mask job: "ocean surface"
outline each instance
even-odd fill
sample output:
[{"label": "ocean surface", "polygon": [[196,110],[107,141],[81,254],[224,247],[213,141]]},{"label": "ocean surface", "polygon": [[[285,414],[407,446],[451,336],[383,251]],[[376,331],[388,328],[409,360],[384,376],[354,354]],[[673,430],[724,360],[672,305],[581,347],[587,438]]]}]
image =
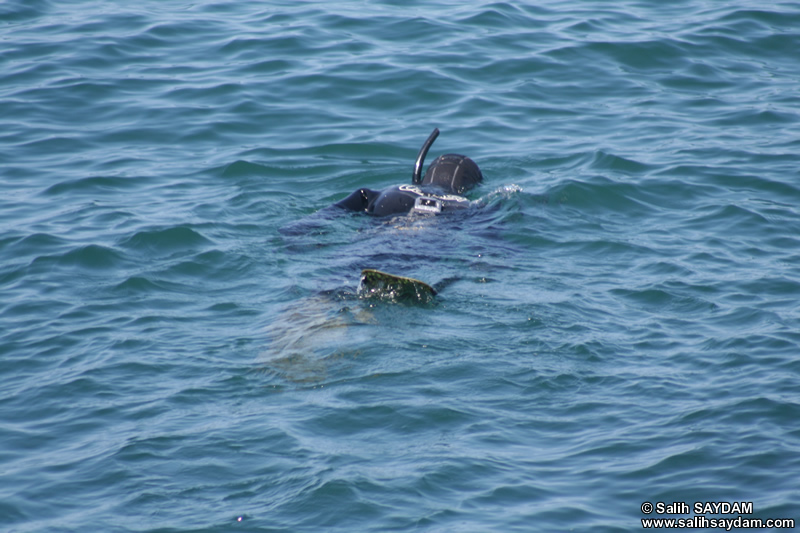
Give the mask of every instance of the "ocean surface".
[{"label": "ocean surface", "polygon": [[[800,4],[796,2],[599,0],[520,2],[432,0],[234,2],[170,0],[108,1],[4,0],[0,5],[0,530],[12,532],[131,532],[638,531],[644,518],[670,517],[641,511],[644,502],[752,502],[751,519],[800,518]],[[418,149],[435,126],[442,130],[427,159],[453,151],[478,162],[486,181],[469,194],[471,208],[453,215],[380,218],[321,210],[360,187],[376,189],[409,182]],[[369,267],[422,279],[442,289],[431,304],[365,297],[357,291],[361,269]]]}]

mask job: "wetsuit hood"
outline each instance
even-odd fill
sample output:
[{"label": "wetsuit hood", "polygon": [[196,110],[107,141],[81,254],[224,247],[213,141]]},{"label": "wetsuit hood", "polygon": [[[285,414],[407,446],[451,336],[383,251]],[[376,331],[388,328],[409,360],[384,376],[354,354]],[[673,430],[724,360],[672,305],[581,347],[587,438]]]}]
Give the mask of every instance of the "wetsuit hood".
[{"label": "wetsuit hood", "polygon": [[435,159],[428,168],[422,181],[422,186],[435,186],[454,194],[462,194],[476,186],[484,179],[477,164],[468,157],[457,154],[445,154]]},{"label": "wetsuit hood", "polygon": [[437,127],[431,133],[422,146],[416,160],[412,177],[412,184],[437,187],[448,193],[460,195],[478,185],[483,179],[482,174],[477,164],[468,157],[457,154],[446,154],[437,158],[429,167],[423,179],[421,175],[422,165],[429,149],[440,133]]}]

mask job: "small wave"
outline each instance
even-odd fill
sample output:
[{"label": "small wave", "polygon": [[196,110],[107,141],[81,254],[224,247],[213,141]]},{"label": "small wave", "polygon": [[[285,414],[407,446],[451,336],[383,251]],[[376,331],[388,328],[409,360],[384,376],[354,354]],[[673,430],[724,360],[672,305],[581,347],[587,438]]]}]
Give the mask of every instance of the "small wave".
[{"label": "small wave", "polygon": [[645,309],[658,312],[659,315],[664,314],[670,315],[675,314],[681,316],[685,313],[691,313],[706,312],[717,308],[717,305],[695,295],[682,294],[664,287],[652,287],[643,289],[612,289],[611,294],[627,299],[634,305],[641,306]]},{"label": "small wave", "polygon": [[88,269],[100,269],[104,270],[120,266],[128,261],[123,254],[112,248],[95,244],[90,244],[72,250],[66,253],[57,259],[58,264],[66,266],[73,266]]},{"label": "small wave", "polygon": [[163,255],[178,252],[203,248],[213,242],[193,229],[185,226],[170,227],[141,231],[122,242],[121,246],[137,252],[142,252],[148,254]]},{"label": "small wave", "polygon": [[46,233],[34,233],[21,238],[9,239],[9,252],[15,257],[33,254],[40,254],[44,251],[51,251],[65,248],[70,246],[70,242],[67,239]]},{"label": "small wave", "polygon": [[596,151],[593,156],[590,165],[591,168],[610,170],[617,172],[623,172],[629,174],[640,174],[651,170],[655,167],[631,159],[602,151]]},{"label": "small wave", "polygon": [[723,227],[730,232],[731,236],[742,237],[750,235],[761,238],[772,233],[773,223],[768,219],[756,211],[739,205],[730,204],[718,206],[705,206],[698,209],[699,213],[686,219],[684,227],[697,231],[706,231],[714,234],[717,228]]},{"label": "small wave", "polygon": [[47,0],[6,0],[0,4],[0,18],[4,23],[19,22],[37,18],[48,11],[49,3]]},{"label": "small wave", "polygon": [[631,216],[638,215],[647,216],[653,209],[644,198],[642,193],[636,185],[606,178],[594,178],[587,181],[569,180],[546,191],[547,196],[559,204],[566,205],[579,210],[583,213],[599,212],[616,213],[624,213]]},{"label": "small wave", "polygon": [[165,289],[152,280],[141,276],[132,276],[114,287],[114,290],[127,295],[136,295],[150,293],[157,293],[162,291]]},{"label": "small wave", "polygon": [[64,181],[51,186],[44,190],[42,194],[46,196],[54,196],[72,193],[89,194],[95,195],[100,194],[114,194],[122,190],[128,190],[142,185],[141,181],[137,179],[118,177],[95,176]]},{"label": "small wave", "polygon": [[506,30],[509,26],[514,27],[529,23],[529,16],[523,12],[521,8],[509,3],[503,2],[498,2],[487,6],[484,10],[479,13],[470,15],[457,21],[463,25],[479,27],[485,31],[489,28],[502,30]]},{"label": "small wave", "polygon": [[127,258],[121,253],[115,249],[97,244],[88,244],[57,255],[40,255],[33,260],[33,264],[40,265],[54,264],[59,266],[68,267],[74,267],[92,270],[106,270],[124,265],[128,262]]},{"label": "small wave", "polygon": [[222,173],[223,177],[258,176],[267,176],[272,174],[272,169],[269,167],[243,160],[238,160],[225,167]]}]

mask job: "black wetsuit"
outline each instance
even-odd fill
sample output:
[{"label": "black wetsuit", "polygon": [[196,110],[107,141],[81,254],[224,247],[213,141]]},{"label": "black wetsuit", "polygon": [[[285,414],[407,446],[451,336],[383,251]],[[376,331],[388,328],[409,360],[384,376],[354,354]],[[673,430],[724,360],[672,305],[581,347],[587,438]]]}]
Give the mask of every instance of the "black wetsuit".
[{"label": "black wetsuit", "polygon": [[423,179],[421,172],[424,159],[431,145],[439,134],[439,130],[435,128],[423,145],[416,160],[411,184],[395,186],[379,191],[363,188],[357,190],[342,200],[310,216],[281,228],[281,233],[295,235],[312,233],[319,230],[332,211],[343,210],[366,213],[378,217],[411,213],[436,214],[451,212],[464,209],[470,206],[471,202],[462,194],[481,183],[483,176],[477,164],[468,157],[457,154],[447,154],[437,157],[427,170]]},{"label": "black wetsuit", "polygon": [[[482,181],[482,175],[477,165],[468,157],[457,154],[447,154],[437,158],[431,165],[425,175],[424,179],[419,179],[418,169],[415,173],[414,184],[397,186],[379,191],[364,188],[357,190],[347,197],[333,205],[347,210],[362,212],[377,216],[384,216],[417,212],[433,214],[461,209],[469,206],[469,200],[460,195]],[[439,133],[436,129],[421,152],[417,164],[417,168],[421,167],[422,159],[433,138]]]},{"label": "black wetsuit", "polygon": [[434,214],[466,208],[470,203],[468,199],[462,196],[448,193],[437,187],[422,187],[414,185],[400,185],[379,191],[363,188],[355,191],[347,197],[333,205],[347,210],[363,212],[377,216],[383,216],[401,214],[412,212]]}]

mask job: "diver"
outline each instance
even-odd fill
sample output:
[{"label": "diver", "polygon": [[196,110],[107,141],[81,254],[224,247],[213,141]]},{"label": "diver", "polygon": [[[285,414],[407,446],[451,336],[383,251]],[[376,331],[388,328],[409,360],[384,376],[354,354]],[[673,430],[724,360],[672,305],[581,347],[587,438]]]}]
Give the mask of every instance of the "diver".
[{"label": "diver", "polygon": [[423,164],[428,151],[439,134],[438,127],[434,129],[421,148],[416,160],[411,185],[400,185],[379,191],[363,188],[357,190],[332,206],[355,212],[364,212],[376,216],[398,215],[412,212],[424,214],[437,214],[469,207],[470,201],[462,195],[479,184],[484,179],[477,164],[468,157],[457,154],[446,154],[438,157],[428,168],[424,176],[421,176]]},{"label": "diver", "polygon": [[477,164],[470,158],[457,154],[444,154],[432,162],[422,177],[422,171],[424,160],[431,146],[440,133],[437,127],[432,132],[422,146],[416,160],[412,176],[412,183],[391,187],[378,191],[365,188],[358,189],[345,198],[297,221],[290,222],[279,229],[280,233],[293,236],[316,235],[324,232],[332,214],[343,211],[364,212],[377,217],[410,214],[437,214],[451,212],[468,208],[472,204],[463,194],[475,187],[483,181],[483,176]]}]

